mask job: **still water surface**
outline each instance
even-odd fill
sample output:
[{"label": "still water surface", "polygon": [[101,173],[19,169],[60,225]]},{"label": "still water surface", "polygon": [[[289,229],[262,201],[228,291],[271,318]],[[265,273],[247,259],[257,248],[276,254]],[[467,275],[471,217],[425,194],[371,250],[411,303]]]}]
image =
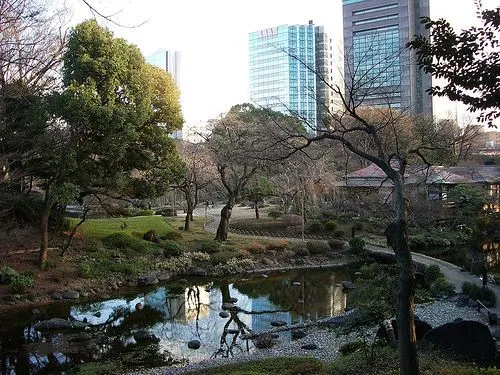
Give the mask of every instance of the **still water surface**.
[{"label": "still water surface", "polygon": [[[190,363],[209,358],[230,356],[255,351],[253,341],[240,338],[242,334],[270,329],[272,321],[282,321],[291,324],[341,314],[352,302],[339,285],[343,280],[352,281],[354,269],[330,270],[321,269],[288,272],[265,277],[257,276],[246,279],[239,278],[223,280],[191,279],[186,283],[170,283],[151,290],[98,302],[48,306],[41,310],[41,317],[35,317],[28,312],[19,311],[3,320],[0,331],[1,374],[26,374],[59,373],[79,363],[107,360],[111,358],[130,368],[141,366],[151,366],[188,359]],[[85,331],[78,333],[71,331],[38,331],[33,327],[36,322],[55,317],[90,324]],[[221,317],[222,303],[236,300],[237,311],[227,311],[229,317]],[[193,339],[202,342],[198,350],[189,349],[187,344]],[[291,331],[280,332],[278,340],[291,340]]]}]

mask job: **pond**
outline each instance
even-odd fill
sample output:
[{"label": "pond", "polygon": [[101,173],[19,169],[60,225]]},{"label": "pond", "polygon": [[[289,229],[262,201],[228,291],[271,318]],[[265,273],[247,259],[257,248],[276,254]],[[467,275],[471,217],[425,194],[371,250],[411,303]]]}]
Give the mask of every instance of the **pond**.
[{"label": "pond", "polygon": [[[40,308],[40,315],[36,316],[29,311],[19,311],[3,320],[0,335],[1,374],[22,374],[63,373],[76,364],[105,361],[111,358],[124,368],[150,367],[187,361],[194,362],[209,358],[233,356],[255,350],[253,341],[241,338],[245,333],[262,331],[282,322],[290,324],[341,314],[352,304],[351,297],[343,292],[341,281],[352,281],[354,269],[340,269],[303,270],[270,275],[253,276],[247,279],[212,280],[204,278],[177,281],[145,291],[107,300],[71,305],[53,305]],[[44,330],[35,323],[55,317],[62,318],[87,327],[80,330]],[[291,331],[278,332],[278,340],[291,340]],[[201,345],[198,350],[188,348],[188,342],[198,340]],[[237,308],[224,310],[221,305],[232,301]]]}]

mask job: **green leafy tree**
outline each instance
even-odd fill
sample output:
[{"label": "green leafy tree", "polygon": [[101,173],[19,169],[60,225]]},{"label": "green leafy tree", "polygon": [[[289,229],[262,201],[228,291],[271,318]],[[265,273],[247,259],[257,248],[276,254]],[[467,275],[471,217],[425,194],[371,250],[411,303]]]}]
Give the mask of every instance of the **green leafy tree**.
[{"label": "green leafy tree", "polygon": [[465,224],[473,228],[479,214],[483,209],[486,203],[486,196],[484,191],[479,187],[468,184],[459,184],[448,191],[448,200],[455,203],[456,211],[456,219],[458,224]]},{"label": "green leafy tree", "polygon": [[47,120],[45,130],[36,140],[35,158],[31,161],[30,166],[43,182],[45,201],[41,223],[40,265],[46,261],[48,243],[48,219],[55,204],[60,201],[58,193],[61,186],[74,185],[74,198],[80,200],[89,195],[107,195],[115,198],[132,197],[144,198],[161,194],[167,189],[170,180],[183,170],[175,146],[168,133],[181,127],[183,121],[179,104],[179,92],[167,73],[146,64],[139,50],[121,39],[114,38],[110,31],[99,26],[96,21],[86,21],[71,30],[64,59],[63,78],[63,90],[52,94],[45,107]]},{"label": "green leafy tree", "polygon": [[265,198],[272,196],[275,192],[275,189],[271,182],[263,175],[254,175],[250,180],[247,185],[243,194],[245,198],[251,201],[254,205],[256,219],[259,219],[259,204],[263,202]]},{"label": "green leafy tree", "polygon": [[488,10],[482,9],[480,0],[476,0],[477,16],[482,25],[478,27],[471,27],[457,33],[445,19],[434,21],[425,16],[421,21],[430,32],[430,38],[416,35],[406,46],[415,51],[418,66],[426,72],[438,78],[444,78],[447,82],[442,86],[435,86],[429,89],[429,94],[437,96],[445,96],[454,101],[460,101],[468,105],[469,109],[474,112],[479,111],[478,120],[487,122],[491,126],[494,120],[500,116],[500,82],[498,78],[500,67],[500,8]]}]

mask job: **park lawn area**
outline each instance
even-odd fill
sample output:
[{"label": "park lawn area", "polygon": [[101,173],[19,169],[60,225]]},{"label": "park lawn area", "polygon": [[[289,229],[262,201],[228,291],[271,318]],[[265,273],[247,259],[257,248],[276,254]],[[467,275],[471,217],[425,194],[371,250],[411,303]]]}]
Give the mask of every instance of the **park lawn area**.
[{"label": "park lawn area", "polygon": [[[173,230],[172,221],[168,218],[160,216],[138,216],[136,217],[129,217],[98,219],[88,219],[77,229],[86,237],[97,238],[99,239],[114,233],[124,233],[132,235],[134,232],[142,234],[152,229],[155,230],[158,235],[163,235]],[[71,226],[76,225],[79,221],[79,219],[71,218]]]},{"label": "park lawn area", "polygon": [[251,361],[237,364],[229,365],[208,369],[204,369],[187,373],[189,375],[300,375],[321,375],[326,374],[324,365],[319,360],[309,357],[281,357],[277,358],[272,358],[256,361]]}]

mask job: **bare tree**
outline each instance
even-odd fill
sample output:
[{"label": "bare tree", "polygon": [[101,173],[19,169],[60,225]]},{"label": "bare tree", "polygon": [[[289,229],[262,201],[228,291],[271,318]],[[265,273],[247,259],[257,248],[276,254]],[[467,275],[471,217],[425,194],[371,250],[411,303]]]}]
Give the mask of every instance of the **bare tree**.
[{"label": "bare tree", "polygon": [[20,128],[20,123],[24,120],[22,112],[25,107],[32,106],[40,95],[58,87],[60,81],[58,71],[60,66],[66,37],[65,24],[65,10],[51,13],[46,9],[46,5],[36,0],[2,0],[0,4],[0,158],[5,174],[15,180],[15,169],[22,169],[22,161],[27,156],[22,154],[30,149],[33,135]]},{"label": "bare tree", "polygon": [[174,182],[174,187],[182,192],[186,201],[186,217],[184,227],[186,231],[190,229],[190,221],[193,221],[193,212],[199,202],[199,193],[211,183],[215,180],[217,172],[205,144],[201,143],[196,144],[183,141],[177,143],[178,151],[184,164],[184,176]]},{"label": "bare tree", "polygon": [[[342,84],[331,83],[320,74],[315,66],[310,66],[299,57],[283,51],[297,60],[326,84],[343,105],[334,111],[322,102],[323,107],[328,113],[323,122],[314,128],[315,134],[289,134],[281,140],[284,149],[290,150],[288,155],[307,151],[313,144],[327,140],[336,142],[352,154],[377,166],[385,173],[393,188],[389,201],[391,208],[391,216],[385,232],[387,243],[395,252],[399,272],[396,313],[399,336],[400,368],[401,374],[414,375],[419,374],[414,319],[415,270],[408,244],[407,221],[408,200],[405,194],[405,173],[408,163],[417,160],[427,165],[431,164],[431,152],[437,149],[442,149],[452,146],[433,134],[440,128],[432,126],[427,128],[431,135],[424,139],[417,136],[418,121],[423,121],[424,117],[417,117],[410,115],[412,109],[397,102],[398,98],[387,94],[385,106],[380,103],[372,103],[371,98],[377,94],[385,95],[392,88],[385,85],[387,77],[393,70],[382,61],[368,68],[363,64],[354,65],[350,64]],[[399,63],[400,59],[396,57],[391,60],[395,64]],[[432,119],[425,118],[425,121],[432,123]],[[301,118],[302,122],[307,122],[307,118]],[[314,124],[307,123],[310,129]]]}]

